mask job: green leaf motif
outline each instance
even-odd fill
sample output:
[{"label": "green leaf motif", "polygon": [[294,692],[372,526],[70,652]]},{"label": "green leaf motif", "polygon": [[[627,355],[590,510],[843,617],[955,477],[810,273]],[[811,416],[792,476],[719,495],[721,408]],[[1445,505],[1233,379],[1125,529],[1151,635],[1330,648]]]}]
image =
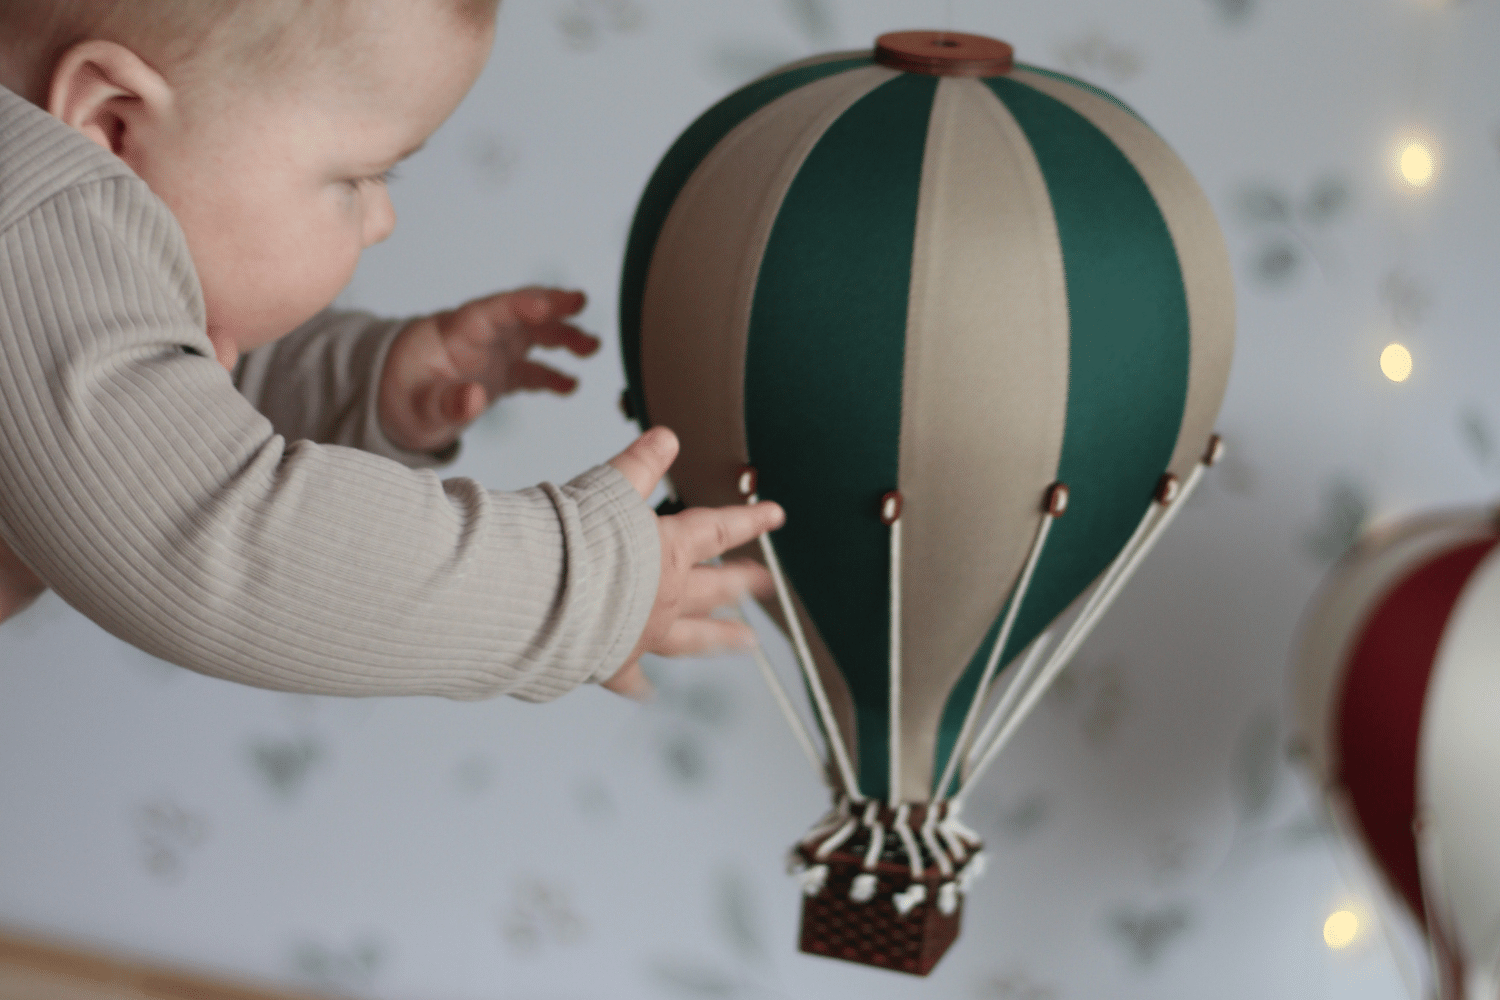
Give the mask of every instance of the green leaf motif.
[{"label": "green leaf motif", "polygon": [[1301,256],[1296,247],[1288,242],[1277,240],[1262,247],[1255,260],[1254,268],[1256,276],[1265,283],[1273,285],[1284,284],[1294,276],[1300,264]]},{"label": "green leaf motif", "polygon": [[653,977],[668,990],[683,996],[706,998],[726,998],[740,995],[744,988],[739,979],[713,966],[696,960],[674,959],[659,959],[653,963],[650,970]]},{"label": "green leaf motif", "polygon": [[1254,12],[1257,0],[1209,0],[1210,4],[1221,17],[1225,21],[1232,24],[1238,24],[1246,22]]},{"label": "green leaf motif", "polygon": [[1495,439],[1484,413],[1476,407],[1468,406],[1461,411],[1459,417],[1459,429],[1462,442],[1481,467],[1489,467],[1495,457]]},{"label": "green leaf motif", "polygon": [[1313,558],[1321,562],[1331,562],[1339,558],[1354,544],[1370,515],[1371,504],[1366,491],[1358,484],[1348,479],[1336,478],[1325,488],[1322,500],[1322,509],[1316,525],[1303,534],[1303,549]]},{"label": "green leaf motif", "polygon": [[1110,919],[1110,929],[1125,946],[1133,959],[1142,967],[1149,967],[1159,959],[1169,944],[1181,936],[1191,925],[1191,911],[1184,905],[1179,904],[1153,910],[1120,909]]},{"label": "green leaf motif", "polygon": [[366,935],[344,948],[331,947],[319,941],[306,938],[294,943],[292,950],[292,965],[299,975],[321,985],[349,988],[368,986],[386,959],[387,948],[380,939]]},{"label": "green leaf motif", "polygon": [[768,955],[760,930],[760,925],[750,884],[736,868],[725,868],[718,875],[715,885],[715,896],[717,923],[722,934],[729,945],[745,959],[759,961]]},{"label": "green leaf motif", "polygon": [[1259,711],[1251,718],[1242,731],[1236,745],[1232,777],[1234,790],[1242,821],[1252,822],[1263,818],[1273,802],[1277,790],[1281,764],[1280,743],[1280,723],[1273,709],[1266,708]]},{"label": "green leaf motif", "polygon": [[1284,193],[1277,189],[1268,185],[1253,185],[1247,187],[1241,192],[1238,202],[1239,213],[1248,221],[1260,223],[1284,223],[1291,219],[1290,201]]},{"label": "green leaf motif", "polygon": [[250,757],[256,771],[274,793],[285,799],[293,798],[301,788],[313,768],[325,755],[325,747],[314,738],[306,737],[300,739],[282,740],[253,740],[250,747]]},{"label": "green leaf motif", "polygon": [[1061,994],[1057,988],[1051,985],[1038,982],[1023,970],[1016,970],[994,977],[979,985],[974,994],[977,1000],[1059,1000]]},{"label": "green leaf motif", "polygon": [[831,9],[826,0],[784,0],[786,10],[800,31],[810,44],[816,47],[828,46],[834,42],[836,34]]},{"label": "green leaf motif", "polygon": [[1322,224],[1333,220],[1343,215],[1352,202],[1352,195],[1348,181],[1338,175],[1327,175],[1316,180],[1301,207],[1301,217],[1309,223]]}]

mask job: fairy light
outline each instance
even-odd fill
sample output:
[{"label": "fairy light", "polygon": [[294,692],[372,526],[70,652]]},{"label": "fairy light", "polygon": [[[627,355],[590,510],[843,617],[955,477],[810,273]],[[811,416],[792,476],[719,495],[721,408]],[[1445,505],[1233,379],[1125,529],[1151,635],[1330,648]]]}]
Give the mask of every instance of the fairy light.
[{"label": "fairy light", "polygon": [[1424,188],[1430,184],[1435,172],[1435,159],[1432,150],[1427,143],[1416,140],[1405,142],[1400,150],[1398,164],[1401,177],[1414,188]]},{"label": "fairy light", "polygon": [[1379,362],[1381,370],[1385,376],[1393,382],[1400,383],[1408,379],[1411,374],[1413,366],[1412,356],[1407,348],[1399,343],[1390,343],[1381,353]]},{"label": "fairy light", "polygon": [[1353,943],[1359,932],[1360,922],[1356,914],[1347,908],[1335,912],[1328,916],[1323,927],[1323,937],[1328,947],[1335,950],[1343,949]]}]

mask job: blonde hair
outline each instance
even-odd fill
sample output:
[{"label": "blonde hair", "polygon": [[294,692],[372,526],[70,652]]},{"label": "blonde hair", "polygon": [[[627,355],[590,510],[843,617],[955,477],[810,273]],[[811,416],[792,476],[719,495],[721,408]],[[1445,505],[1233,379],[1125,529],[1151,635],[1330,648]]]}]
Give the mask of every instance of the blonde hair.
[{"label": "blonde hair", "polygon": [[[294,60],[298,52],[318,51],[349,35],[352,20],[368,0],[0,0],[0,34],[13,75],[25,76],[35,84],[49,76],[58,59],[72,44],[97,37],[125,45],[161,70],[190,70],[211,62],[215,72],[282,69]],[[428,0],[444,7],[477,30],[488,26],[495,16],[500,0]],[[287,44],[294,35],[301,44]],[[406,4],[414,0],[387,0]]]}]

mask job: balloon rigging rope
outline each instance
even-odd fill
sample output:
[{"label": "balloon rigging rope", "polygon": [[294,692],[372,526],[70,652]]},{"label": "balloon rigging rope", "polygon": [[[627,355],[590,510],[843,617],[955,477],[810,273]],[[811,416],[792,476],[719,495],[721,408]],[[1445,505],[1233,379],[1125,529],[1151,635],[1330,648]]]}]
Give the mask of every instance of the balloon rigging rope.
[{"label": "balloon rigging rope", "polygon": [[1026,561],[1010,596],[1008,609],[979,681],[957,738],[954,743],[941,777],[932,791],[931,798],[939,802],[952,781],[960,756],[969,739],[981,706],[987,698],[993,678],[1003,651],[1007,644],[1056,515],[1049,510],[1042,516]]},{"label": "balloon rigging rope", "polygon": [[[854,802],[864,802],[864,797],[860,792],[849,757],[811,653],[768,531],[760,536],[759,541],[762,553],[775,584],[779,603],[791,634],[800,666],[813,696],[846,793]],[[753,504],[759,499],[753,494],[747,499]]]},{"label": "balloon rigging rope", "polygon": [[1028,687],[963,782],[954,798],[959,798],[984,773],[1055,678],[1089,634],[1180,510],[1201,480],[1207,464],[1201,461],[1189,476],[1178,495],[1165,503],[1156,500],[1148,509],[1132,538],[1111,566],[1079,614],[1069,626],[1033,683]]},{"label": "balloon rigging rope", "polygon": [[990,745],[996,731],[1010,719],[1018,700],[1030,690],[1037,668],[1045,669],[1056,661],[1058,652],[1066,645],[1077,626],[1087,620],[1122,568],[1139,545],[1159,505],[1152,503],[1123,548],[1089,596],[1080,612],[1060,637],[1056,646],[1052,647],[1053,655],[1044,661],[1039,656],[1046,644],[1039,640],[1008,686],[977,738],[971,745],[965,762],[967,770],[972,773],[976,761],[982,757],[985,748]]},{"label": "balloon rigging rope", "polygon": [[[777,704],[814,771],[821,779],[826,781],[826,774],[821,757],[802,718],[793,706],[788,694],[764,652],[757,643],[751,652]],[[746,616],[740,610],[739,619],[749,625]]]},{"label": "balloon rigging rope", "polygon": [[902,667],[901,656],[901,521],[899,516],[890,524],[889,608],[889,659],[890,681],[889,706],[889,802],[893,808],[901,801],[902,750],[901,729]]},{"label": "balloon rigging rope", "polygon": [[970,771],[981,749],[988,745],[998,727],[1007,717],[1016,700],[1027,687],[1034,673],[1044,662],[1042,655],[1048,647],[1052,632],[1048,631],[1035,640],[1007,686],[1000,700],[977,737],[972,743],[965,760],[965,765]]}]

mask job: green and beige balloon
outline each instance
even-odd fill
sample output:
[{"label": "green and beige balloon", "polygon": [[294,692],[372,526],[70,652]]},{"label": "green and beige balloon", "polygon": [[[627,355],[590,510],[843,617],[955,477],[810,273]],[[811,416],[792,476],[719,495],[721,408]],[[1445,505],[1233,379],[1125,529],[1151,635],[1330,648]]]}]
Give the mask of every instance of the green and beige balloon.
[{"label": "green and beige balloon", "polygon": [[[1138,552],[1168,514],[1174,490],[1201,471],[1227,380],[1235,324],[1232,280],[1224,243],[1206,196],[1162,138],[1110,94],[1068,76],[994,57],[998,43],[973,36],[908,33],[884,38],[877,52],[834,53],[789,66],[745,86],[702,114],[669,150],[642,197],[627,249],[620,306],[628,406],[642,426],[669,425],[683,444],[670,478],[685,504],[718,506],[757,496],[781,503],[789,520],[771,539],[787,590],[785,607],[794,607],[814,676],[848,766],[829,761],[828,779],[854,801],[924,802],[951,793],[977,765],[975,691],[992,660],[986,694],[997,691],[1040,636],[1085,605],[1093,585]],[[1035,564],[1000,654],[991,655],[1032,554]],[[937,788],[962,731],[964,764]]]}]

